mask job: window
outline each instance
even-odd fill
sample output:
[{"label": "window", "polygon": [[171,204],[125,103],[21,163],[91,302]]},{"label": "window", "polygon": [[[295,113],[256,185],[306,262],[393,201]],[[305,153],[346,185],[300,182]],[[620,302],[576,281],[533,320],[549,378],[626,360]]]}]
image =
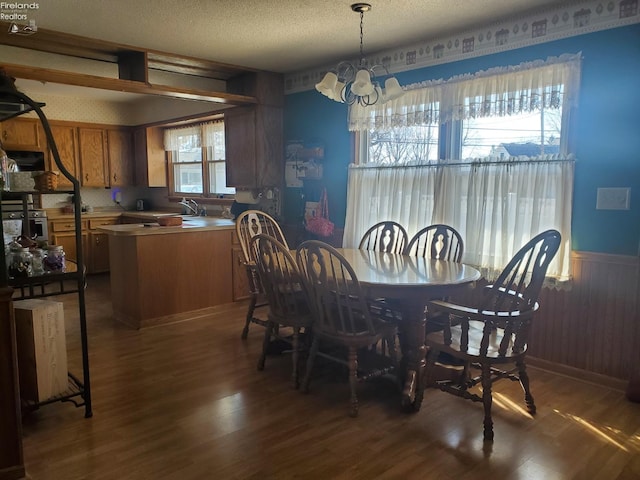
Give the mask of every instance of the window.
[{"label": "window", "polygon": [[171,174],[170,190],[171,194],[180,195],[194,195],[206,197],[235,193],[235,189],[226,185],[225,142],[223,121],[216,121],[178,128],[165,129],[165,148],[169,153],[169,166]]},{"label": "window", "polygon": [[559,230],[564,238],[561,249],[547,273],[559,281],[569,279],[571,228],[571,209],[574,161],[570,154],[566,127],[577,99],[580,67],[579,54],[465,75],[445,81],[428,82],[408,88],[404,96],[386,104],[368,107],[350,106],[349,128],[357,132],[359,164],[350,166],[344,240],[344,246],[357,246],[361,234],[372,224],[385,220],[394,220],[404,225],[410,235],[429,224],[446,223],[457,229],[466,241],[463,261],[479,267],[489,281],[496,276],[520,247],[541,231],[551,228]]}]

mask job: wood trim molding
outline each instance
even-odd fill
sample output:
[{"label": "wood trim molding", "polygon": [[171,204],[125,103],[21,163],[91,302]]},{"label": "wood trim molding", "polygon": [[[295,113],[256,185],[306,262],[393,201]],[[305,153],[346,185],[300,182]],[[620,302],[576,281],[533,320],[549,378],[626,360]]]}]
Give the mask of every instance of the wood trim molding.
[{"label": "wood trim molding", "polygon": [[594,252],[584,251],[572,251],[571,255],[573,259],[593,262],[631,266],[640,266],[640,256],[635,256],[614,254]]},{"label": "wood trim molding", "polygon": [[25,36],[13,35],[9,33],[10,22],[0,21],[0,44],[57,54],[113,63],[122,63],[123,58],[132,55],[138,59],[144,58],[145,63],[141,65],[145,68],[182,74],[195,75],[210,78],[224,80],[246,73],[255,73],[259,70],[220,62],[216,62],[203,59],[142,48],[95,39],[42,28],[38,28],[37,35]]},{"label": "wood trim molding", "polygon": [[627,381],[620,379],[592,372],[545,360],[528,355],[526,361],[527,364],[533,367],[569,377],[575,379],[610,388],[623,392],[627,387]]},{"label": "wood trim molding", "polygon": [[223,92],[215,92],[162,85],[154,85],[137,81],[103,77],[92,75],[73,73],[56,70],[11,64],[4,64],[3,67],[11,77],[77,86],[148,95],[153,95],[184,99],[205,101],[233,105],[249,105],[257,103],[255,97]]}]

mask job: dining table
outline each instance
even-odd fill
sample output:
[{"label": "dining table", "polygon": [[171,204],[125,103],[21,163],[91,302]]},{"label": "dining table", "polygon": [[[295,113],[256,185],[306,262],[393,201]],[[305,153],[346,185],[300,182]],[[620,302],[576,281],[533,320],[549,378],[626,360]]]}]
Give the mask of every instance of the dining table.
[{"label": "dining table", "polygon": [[404,378],[402,397],[402,406],[405,411],[416,412],[421,408],[425,385],[424,373],[426,362],[425,329],[426,325],[425,306],[429,300],[450,296],[461,289],[468,288],[481,278],[480,272],[472,266],[457,262],[395,253],[357,249],[339,248],[338,252],[342,254],[353,268],[359,281],[367,296],[371,298],[387,300],[392,307],[400,313],[398,325],[402,355],[402,369],[401,374]]}]

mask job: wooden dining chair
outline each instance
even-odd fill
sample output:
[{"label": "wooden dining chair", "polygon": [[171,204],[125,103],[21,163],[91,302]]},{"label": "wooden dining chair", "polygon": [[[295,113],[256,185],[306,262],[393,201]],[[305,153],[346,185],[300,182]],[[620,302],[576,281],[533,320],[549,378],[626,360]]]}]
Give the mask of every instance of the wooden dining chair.
[{"label": "wooden dining chair", "polygon": [[294,388],[298,388],[299,384],[298,368],[301,347],[300,336],[301,329],[309,329],[312,319],[302,279],[295,260],[286,245],[272,237],[265,234],[258,234],[252,238],[250,246],[256,251],[256,267],[269,307],[267,323],[263,343],[262,351],[258,361],[258,370],[264,369],[268,349],[272,338],[280,331],[279,327],[289,327],[293,328],[292,343],[292,354],[293,360],[292,381]]},{"label": "wooden dining chair", "polygon": [[[492,386],[495,381],[505,378],[520,382],[523,389],[526,407],[532,415],[536,410],[530,387],[525,362],[528,340],[533,317],[539,306],[537,300],[549,265],[560,246],[561,236],[557,230],[548,230],[534,237],[516,253],[493,284],[485,287],[482,302],[475,306],[464,306],[440,300],[430,301],[427,306],[428,312],[444,312],[452,319],[456,319],[457,324],[447,323],[442,331],[429,333],[426,338],[428,352],[425,372],[427,385],[434,386],[441,390],[470,400],[482,402],[484,406],[484,441],[492,441],[494,436],[491,413],[492,401]],[[433,377],[437,367],[456,365],[463,367],[463,374],[454,379],[438,380]],[[482,385],[482,395],[470,392],[471,388],[478,384]],[[471,369],[479,370],[479,374],[472,378]]]},{"label": "wooden dining chair", "polygon": [[[443,260],[461,262],[462,257],[464,250],[464,243],[462,237],[453,227],[443,224],[433,224],[418,231],[410,240],[405,250],[406,255],[417,256],[437,260]],[[444,324],[447,320],[447,315],[440,313],[428,313],[426,316],[426,329],[427,333],[430,331],[441,330]],[[448,300],[446,297],[441,299]]]},{"label": "wooden dining chair", "polygon": [[464,243],[461,236],[453,227],[442,224],[433,224],[422,229],[415,234],[410,240],[405,250],[406,255],[417,256],[440,260],[446,260],[460,262],[464,251]]},{"label": "wooden dining chair", "polygon": [[[313,339],[308,358],[306,372],[301,388],[303,392],[308,392],[312,370],[321,342],[342,346],[348,350],[347,361],[340,361],[348,366],[350,390],[350,405],[349,414],[354,417],[358,415],[357,382],[392,372],[398,373],[397,357],[395,349],[396,325],[376,315],[377,308],[374,308],[374,301],[366,298],[354,270],[345,258],[335,249],[326,243],[315,240],[309,240],[302,243],[297,250],[297,261],[304,280],[313,317],[312,335]],[[383,339],[389,344],[388,368],[375,367],[371,372],[359,367],[359,352],[364,355],[369,347],[377,343]]]},{"label": "wooden dining chair", "polygon": [[275,219],[266,213],[258,210],[248,210],[241,213],[236,220],[236,234],[242,249],[244,261],[247,273],[250,292],[250,299],[244,327],[242,331],[241,338],[246,340],[248,333],[250,324],[253,323],[265,326],[267,325],[267,321],[254,316],[256,308],[262,307],[267,305],[263,290],[256,270],[255,261],[255,251],[251,249],[250,244],[252,238],[259,234],[266,234],[278,240],[286,246],[287,242],[281,229]]},{"label": "wooden dining chair", "polygon": [[408,235],[405,229],[399,223],[392,221],[384,221],[376,224],[369,228],[362,237],[358,249],[373,250],[391,253],[403,253],[408,240]]}]

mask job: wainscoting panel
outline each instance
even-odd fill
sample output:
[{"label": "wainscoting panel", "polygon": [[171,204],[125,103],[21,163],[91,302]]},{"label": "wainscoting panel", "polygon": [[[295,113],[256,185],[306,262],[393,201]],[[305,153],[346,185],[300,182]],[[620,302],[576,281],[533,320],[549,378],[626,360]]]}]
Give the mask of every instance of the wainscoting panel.
[{"label": "wainscoting panel", "polygon": [[543,289],[540,300],[541,307],[535,319],[530,347],[530,355],[545,361],[621,379],[628,379],[637,374],[640,368],[638,352],[640,348],[638,306],[639,278],[640,263],[638,257],[582,252],[574,252],[572,256],[573,280],[570,291]]},{"label": "wainscoting panel", "polygon": [[[529,347],[528,363],[550,370],[617,388],[624,388],[630,379],[640,379],[640,290],[640,261],[638,257],[585,252],[572,252],[573,280],[568,290],[543,289],[539,298],[540,308],[534,319]],[[456,297],[458,301],[467,302],[472,305],[480,301],[482,288],[476,288]],[[482,287],[488,283],[481,279],[476,287]]]}]

